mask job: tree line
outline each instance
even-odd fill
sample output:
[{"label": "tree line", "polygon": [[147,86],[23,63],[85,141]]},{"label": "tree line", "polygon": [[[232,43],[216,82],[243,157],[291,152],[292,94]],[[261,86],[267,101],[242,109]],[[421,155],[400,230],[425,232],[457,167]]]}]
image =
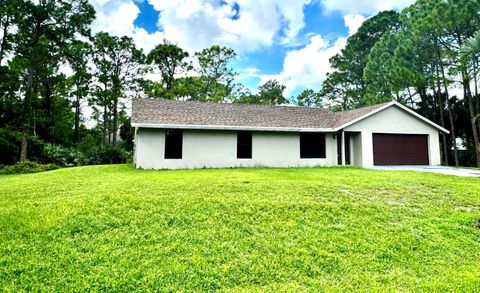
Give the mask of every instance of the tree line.
[{"label": "tree line", "polygon": [[[126,105],[131,98],[159,98],[222,102],[268,104],[293,104],[305,107],[328,107],[334,110],[347,110],[394,99],[411,107],[421,114],[450,130],[450,134],[441,137],[443,163],[480,165],[480,100],[478,91],[480,10],[480,3],[475,0],[419,0],[401,12],[383,11],[365,21],[356,34],[350,36],[344,49],[330,60],[332,69],[319,91],[306,89],[296,97],[288,98],[284,96],[285,86],[275,80],[268,81],[253,92],[237,81],[238,73],[230,66],[237,56],[234,50],[216,45],[191,54],[177,45],[165,40],[148,53],[136,47],[132,38],[115,36],[102,32],[93,35],[90,30],[96,12],[87,0],[0,0],[0,164],[10,164],[27,159],[45,162],[68,156],[70,164],[113,162],[132,149],[132,134]],[[466,157],[460,157],[456,142],[462,141],[468,151]],[[95,125],[92,129],[85,125],[86,119],[94,119]]]}]

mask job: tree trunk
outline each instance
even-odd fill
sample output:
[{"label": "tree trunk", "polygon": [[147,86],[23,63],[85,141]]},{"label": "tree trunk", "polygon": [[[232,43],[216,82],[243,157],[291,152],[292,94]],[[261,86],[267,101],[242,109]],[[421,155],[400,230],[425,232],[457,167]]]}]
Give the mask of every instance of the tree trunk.
[{"label": "tree trunk", "polygon": [[108,143],[108,137],[109,135],[107,131],[107,121],[108,119],[107,106],[105,102],[104,106],[103,117],[103,145],[104,149],[107,145]]},{"label": "tree trunk", "polygon": [[113,132],[112,145],[115,146],[116,146],[117,142],[117,138],[118,118],[118,108],[117,110],[118,102],[118,97],[116,97],[115,99],[114,97],[113,110]]},{"label": "tree trunk", "polygon": [[32,112],[34,112],[33,103],[34,94],[33,79],[34,75],[34,71],[32,63],[32,58],[30,58],[29,63],[28,71],[26,88],[23,108],[25,117],[23,128],[22,136],[20,157],[20,161],[26,160],[28,152],[28,139],[30,128],[32,124]]},{"label": "tree trunk", "polygon": [[458,149],[456,139],[455,128],[454,123],[454,119],[450,103],[448,99],[447,99],[446,103],[447,103],[449,117],[450,123],[451,132],[452,142],[454,150],[454,156],[455,166],[458,167],[459,165],[458,153]]},{"label": "tree trunk", "polygon": [[[448,151],[446,134],[442,132],[441,131],[442,144],[443,156],[443,160],[444,164],[448,165]],[[445,129],[445,125],[443,111],[442,94],[440,91],[436,92],[438,99],[438,106],[440,114],[440,126],[444,127]],[[437,86],[440,88],[440,85]]]},{"label": "tree trunk", "polygon": [[20,155],[20,161],[28,160],[27,159],[27,153],[28,139],[28,135],[27,131],[24,131],[22,134],[21,150]]},{"label": "tree trunk", "polygon": [[464,70],[463,68],[462,73],[464,92],[465,98],[467,102],[470,116],[472,130],[475,148],[476,154],[476,166],[480,168],[480,146],[478,129],[476,121],[476,117],[473,103],[473,99],[472,94],[470,88],[470,79],[468,78],[468,74],[465,68]]},{"label": "tree trunk", "polygon": [[442,83],[444,88],[446,100],[446,103],[449,116],[450,124],[451,136],[454,149],[454,156],[455,166],[459,167],[458,151],[458,147],[457,147],[455,130],[454,119],[453,113],[450,101],[450,99],[447,82],[446,78],[443,64],[441,59],[440,50],[441,49],[437,48],[437,52],[439,61],[440,69],[442,76],[443,81]]},{"label": "tree trunk", "polygon": [[477,60],[474,59],[473,62],[474,76],[474,80],[475,94],[477,97],[478,93],[478,81],[479,65],[477,61]]},{"label": "tree trunk", "polygon": [[80,117],[80,99],[77,95],[75,103],[75,108],[74,127],[74,143],[77,144],[78,144],[79,140],[79,135]]},{"label": "tree trunk", "polygon": [[[436,65],[435,63],[436,79],[437,92],[438,100],[438,105],[440,117],[440,124],[444,129],[445,127],[444,114],[444,107],[442,101],[443,97],[442,97],[440,80],[439,67],[440,60],[439,59],[439,54],[437,54],[437,60]],[[443,155],[444,164],[449,165],[448,156],[447,138],[445,133],[442,132],[441,135],[442,137]],[[438,53],[438,46],[437,41],[435,44],[437,49],[437,53]]]},{"label": "tree trunk", "polygon": [[411,93],[411,89],[410,86],[407,86],[407,90],[409,95],[409,98],[408,99],[410,103],[410,107],[413,107],[414,103],[413,96],[415,96]]}]

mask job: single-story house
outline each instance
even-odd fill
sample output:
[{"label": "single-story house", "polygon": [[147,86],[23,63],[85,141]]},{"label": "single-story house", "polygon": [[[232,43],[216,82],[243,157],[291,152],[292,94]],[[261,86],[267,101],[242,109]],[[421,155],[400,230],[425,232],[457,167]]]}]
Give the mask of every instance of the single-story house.
[{"label": "single-story house", "polygon": [[167,100],[161,99],[134,99],[132,107],[132,125],[135,129],[134,163],[137,168],[152,169],[176,169],[242,167],[264,166],[271,167],[297,167],[351,165],[366,167],[377,165],[440,165],[439,132],[449,133],[448,131],[405,106],[395,101],[343,112],[332,112],[326,109],[283,106],[254,105]]}]

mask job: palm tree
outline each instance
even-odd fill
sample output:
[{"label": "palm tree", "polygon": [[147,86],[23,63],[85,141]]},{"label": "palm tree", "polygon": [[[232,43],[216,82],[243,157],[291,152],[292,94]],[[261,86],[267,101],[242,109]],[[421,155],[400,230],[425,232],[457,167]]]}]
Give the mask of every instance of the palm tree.
[{"label": "palm tree", "polygon": [[473,36],[466,40],[466,41],[461,49],[461,53],[465,56],[470,55],[470,56],[474,56],[480,53],[480,31],[478,31]]}]

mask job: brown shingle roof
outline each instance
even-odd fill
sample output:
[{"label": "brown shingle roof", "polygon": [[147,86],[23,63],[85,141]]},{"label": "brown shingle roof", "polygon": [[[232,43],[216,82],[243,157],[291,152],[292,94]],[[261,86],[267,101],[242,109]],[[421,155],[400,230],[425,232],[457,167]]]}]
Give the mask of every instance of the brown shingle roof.
[{"label": "brown shingle roof", "polygon": [[245,104],[213,103],[157,99],[134,99],[132,107],[132,124],[151,124],[193,126],[222,126],[252,128],[280,128],[303,129],[328,129],[335,128],[358,118],[386,104],[381,104],[354,110],[334,113],[326,109],[283,106],[253,105]]},{"label": "brown shingle roof", "polygon": [[335,112],[336,120],[334,127],[334,128],[339,127],[356,119],[366,115],[392,102],[386,102],[388,103],[383,103],[369,106],[351,110],[340,112]]}]

